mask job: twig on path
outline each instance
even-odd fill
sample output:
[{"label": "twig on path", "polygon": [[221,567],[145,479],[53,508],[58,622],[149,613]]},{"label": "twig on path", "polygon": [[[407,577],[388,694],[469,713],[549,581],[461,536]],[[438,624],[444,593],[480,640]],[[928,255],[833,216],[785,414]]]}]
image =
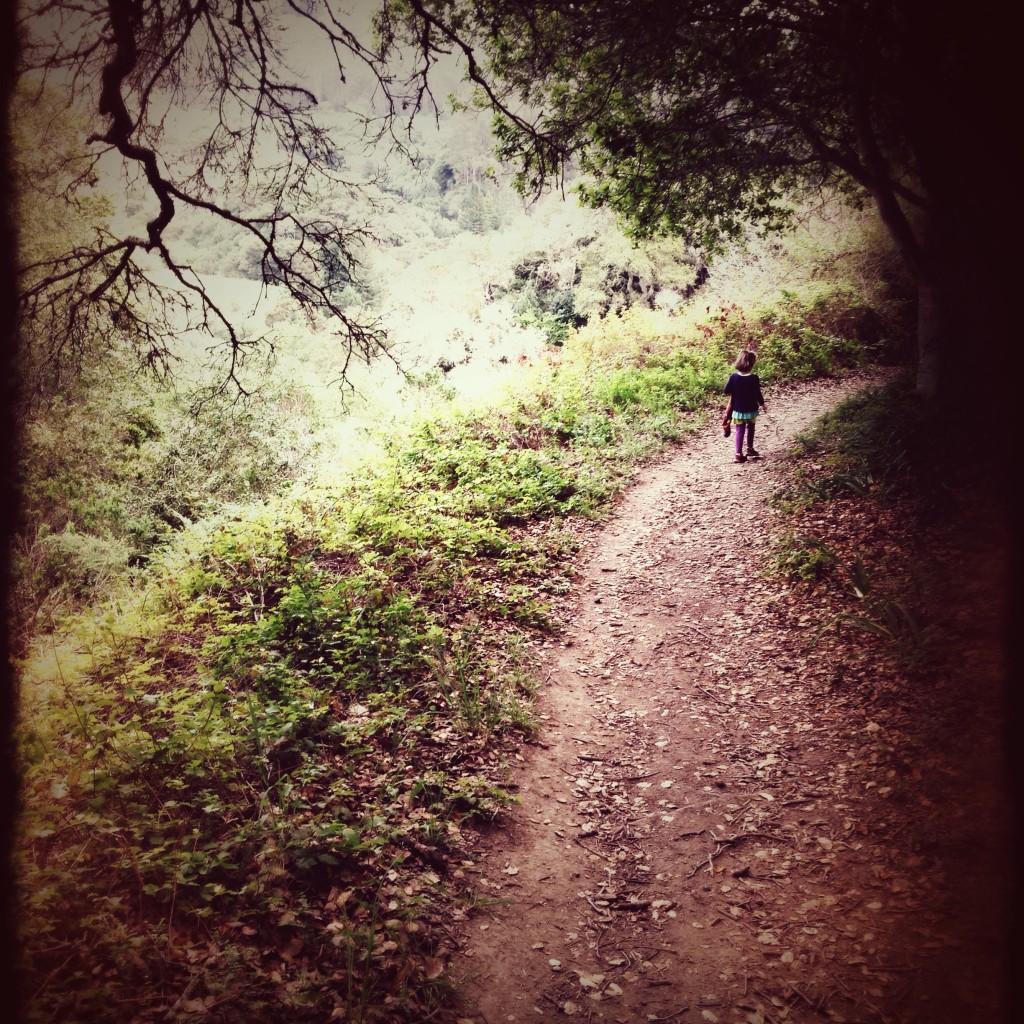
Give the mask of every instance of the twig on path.
[{"label": "twig on path", "polygon": [[739,834],[739,835],[720,840],[712,834],[712,837],[718,842],[733,844],[747,838],[759,838],[774,842],[790,842],[789,837],[773,834],[753,831]]},{"label": "twig on path", "polygon": [[445,1010],[444,1006],[439,1006],[426,1015],[418,1018],[418,1022],[422,1022],[422,1024],[426,1024],[432,1019]]},{"label": "twig on path", "polygon": [[630,820],[622,824],[612,832],[607,835],[608,840],[619,840],[625,834],[626,840],[631,838]]},{"label": "twig on path", "polygon": [[703,829],[681,833],[674,837],[672,841],[698,836],[703,834],[708,830],[704,829]]},{"label": "twig on path", "polygon": [[607,908],[598,907],[588,895],[584,893],[583,897],[585,900],[597,914],[601,915],[601,920],[605,920],[609,922],[612,920]]},{"label": "twig on path", "polygon": [[735,810],[731,812],[732,818],[735,820],[739,819],[751,808],[753,801],[749,799],[748,801]]},{"label": "twig on path", "polygon": [[[716,849],[706,856],[709,874],[714,874],[713,860],[727,848],[735,845],[747,838],[759,838],[771,841],[783,842],[788,841],[785,837],[756,832],[748,832],[732,837],[719,839],[710,833],[716,844]],[[689,873],[687,877],[693,877],[704,865],[703,859]]]},{"label": "twig on path", "polygon": [[609,904],[609,908],[613,910],[628,911],[633,910],[633,911],[646,909],[651,906],[652,900],[637,900],[635,901],[625,901]]},{"label": "twig on path", "polygon": [[715,639],[710,635],[697,627],[685,622],[678,622],[680,623],[675,623],[675,625],[688,629],[702,636],[711,642]]},{"label": "twig on path", "polygon": [[689,1009],[689,1005],[684,1005],[679,1009],[668,1014],[668,1015],[660,1017],[653,1017],[648,1015],[647,1020],[656,1022],[661,1021],[666,1021],[678,1016]]},{"label": "twig on path", "polygon": [[704,693],[704,694],[723,706],[731,710],[734,710],[734,706],[723,700],[717,695],[698,684],[694,684],[696,689]]},{"label": "twig on path", "polygon": [[[827,1012],[827,1003],[829,995],[822,996],[817,999],[812,999],[800,989],[791,981],[791,980],[787,982],[787,987],[807,1005],[817,1012]],[[858,1000],[858,1005],[861,1005]]]}]

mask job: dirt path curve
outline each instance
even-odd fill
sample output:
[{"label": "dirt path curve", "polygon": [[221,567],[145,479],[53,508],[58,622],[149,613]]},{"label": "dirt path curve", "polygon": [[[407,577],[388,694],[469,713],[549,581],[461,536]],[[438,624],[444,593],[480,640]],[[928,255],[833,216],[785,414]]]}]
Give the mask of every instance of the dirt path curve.
[{"label": "dirt path curve", "polygon": [[[712,424],[639,476],[585,555],[567,628],[544,657],[549,679],[538,704],[544,728],[513,779],[522,802],[505,826],[484,838],[471,872],[478,873],[479,891],[495,898],[468,916],[464,956],[454,967],[465,993],[464,1020],[489,1023],[548,1020],[730,1022],[904,1020],[892,1010],[921,997],[908,989],[904,942],[908,919],[888,837],[899,830],[899,818],[863,823],[864,782],[849,766],[872,740],[872,722],[833,722],[817,684],[803,683],[793,664],[790,641],[770,609],[781,584],[762,578],[771,496],[791,471],[786,454],[794,437],[842,399],[871,382],[862,378],[773,390],[756,438],[764,459],[736,465],[721,433]],[[920,914],[921,941],[941,944]]]}]

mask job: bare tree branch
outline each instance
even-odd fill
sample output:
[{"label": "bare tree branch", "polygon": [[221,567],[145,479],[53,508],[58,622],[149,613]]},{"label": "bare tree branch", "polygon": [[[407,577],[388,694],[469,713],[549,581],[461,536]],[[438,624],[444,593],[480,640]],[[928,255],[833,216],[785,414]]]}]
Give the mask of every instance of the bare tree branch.
[{"label": "bare tree branch", "polygon": [[[368,142],[392,133],[399,113],[390,75],[380,56],[344,25],[330,0],[29,0],[21,11],[22,56],[20,74],[65,89],[74,103],[94,111],[94,129],[83,141],[90,155],[78,181],[91,181],[102,160],[116,154],[124,163],[126,189],[133,167],[155,206],[143,229],[120,234],[99,228],[92,240],[26,263],[19,269],[22,321],[34,337],[47,339],[56,373],[68,371],[106,321],[131,338],[145,362],[167,369],[175,336],[200,330],[228,350],[225,382],[241,387],[236,370],[244,354],[264,339],[244,337],[211,293],[205,278],[185,261],[168,229],[182,207],[235,226],[255,240],[263,285],[281,285],[307,315],[330,323],[340,340],[341,379],[345,380],[352,359],[369,360],[386,354],[386,340],[378,322],[351,315],[336,297],[329,268],[341,262],[351,278],[358,274],[357,246],[374,238],[370,227],[326,213],[325,201],[348,197],[361,217],[373,210],[367,183],[345,179],[334,139],[316,117],[316,96],[288,67],[283,48],[289,32],[302,25],[314,28],[342,83],[348,61],[356,61],[372,71],[384,109],[363,117],[364,127],[376,122]],[[208,110],[200,139],[182,153],[169,137],[168,115],[185,110]],[[153,276],[156,263],[165,269],[167,278]]]}]

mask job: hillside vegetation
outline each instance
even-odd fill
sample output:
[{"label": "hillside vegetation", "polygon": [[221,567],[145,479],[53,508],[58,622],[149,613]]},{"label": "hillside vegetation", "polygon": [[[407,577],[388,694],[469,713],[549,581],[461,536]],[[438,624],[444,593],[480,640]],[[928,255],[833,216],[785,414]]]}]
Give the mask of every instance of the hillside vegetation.
[{"label": "hillside vegetation", "polygon": [[[451,928],[479,897],[463,882],[463,830],[496,817],[516,798],[504,785],[506,763],[532,735],[537,652],[557,628],[557,603],[573,582],[573,553],[636,467],[705,423],[738,348],[754,344],[767,386],[899,358],[906,333],[899,293],[884,279],[891,262],[870,219],[834,209],[785,242],[731,253],[685,303],[631,303],[578,323],[540,306],[541,342],[487,366],[510,371],[499,388],[459,387],[444,369],[401,383],[397,403],[375,405],[371,386],[348,414],[349,451],[310,427],[318,415],[314,401],[285,376],[267,376],[268,399],[245,405],[213,395],[191,421],[151,382],[120,392],[82,380],[83,403],[39,417],[31,468],[37,525],[59,506],[66,523],[35,539],[33,572],[60,574],[25,584],[62,613],[26,625],[20,739],[26,768],[20,849],[28,1020],[219,1020],[424,1020],[452,1005],[444,958]],[[98,461],[107,468],[77,478],[70,467]],[[630,257],[653,269],[668,249]],[[135,530],[130,572],[118,565]],[[94,407],[95,434],[81,430],[82,416]],[[531,264],[533,274],[556,256],[548,251]]]},{"label": "hillside vegetation", "polygon": [[[21,808],[14,835],[21,1016],[30,1024],[460,1023],[462,924],[503,890],[482,884],[474,857],[482,833],[507,823],[517,801],[511,768],[545,740],[537,703],[573,597],[579,556],[637,473],[699,430],[713,430],[732,480],[727,528],[742,534],[748,482],[720,436],[721,391],[739,349],[755,348],[766,393],[848,374],[851,399],[806,435],[762,476],[756,509],[775,504],[760,572],[777,577],[772,612],[794,625],[774,647],[842,737],[862,728],[872,738],[814,748],[823,775],[859,766],[906,841],[896,883],[964,904],[1003,903],[1008,812],[996,796],[1000,622],[1009,594],[1001,468],[964,442],[973,425],[946,397],[974,400],[1005,360],[1008,262],[988,239],[1003,219],[1006,130],[986,120],[1002,84],[971,66],[992,45],[942,6],[925,26],[915,5],[691,5],[685,25],[662,6],[431,3],[36,3],[21,4],[9,121],[19,336],[11,367],[19,520],[12,526],[7,638],[16,664]],[[924,968],[942,974],[964,948],[962,976],[981,989],[999,964],[1000,914],[980,914],[962,946],[947,943]],[[793,988],[799,999],[737,1006],[737,1019],[785,1021],[828,1005]],[[717,546],[691,549],[672,581],[697,567],[703,587],[717,587]],[[824,386],[800,412],[804,424],[840,390]],[[711,444],[702,454],[701,487],[719,487]],[[836,841],[857,827],[835,803]],[[668,950],[681,968],[703,954]],[[798,794],[792,817],[814,814]]]}]

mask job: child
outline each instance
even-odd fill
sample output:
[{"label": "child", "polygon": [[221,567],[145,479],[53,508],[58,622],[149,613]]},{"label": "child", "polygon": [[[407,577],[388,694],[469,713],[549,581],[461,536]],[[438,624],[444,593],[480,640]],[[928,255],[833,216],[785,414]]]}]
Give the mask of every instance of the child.
[{"label": "child", "polygon": [[[724,394],[729,395],[732,425],[735,429],[735,462],[740,463],[746,462],[748,458],[760,458],[760,453],[754,449],[754,431],[759,408],[768,411],[762,394],[759,377],[752,372],[757,357],[754,351],[745,348],[738,356],[734,365],[737,371],[731,375],[723,390]],[[744,441],[746,445],[746,454],[744,454]]]}]

